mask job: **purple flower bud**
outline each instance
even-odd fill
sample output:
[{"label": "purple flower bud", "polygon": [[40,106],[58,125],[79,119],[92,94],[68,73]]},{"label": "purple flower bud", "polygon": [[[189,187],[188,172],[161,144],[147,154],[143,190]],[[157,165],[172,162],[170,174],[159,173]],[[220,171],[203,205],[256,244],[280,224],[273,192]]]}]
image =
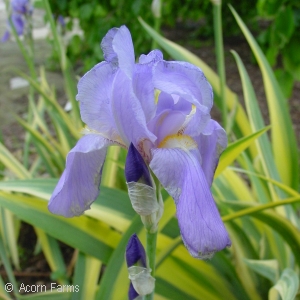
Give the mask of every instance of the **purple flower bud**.
[{"label": "purple flower bud", "polygon": [[144,248],[136,234],[133,234],[129,240],[126,249],[126,258],[127,266],[130,267],[136,265],[136,264],[140,266],[146,267],[146,254]]},{"label": "purple flower bud", "polygon": [[129,240],[126,249],[126,253],[125,253],[128,270],[129,278],[131,281],[128,293],[129,300],[142,299],[141,297],[151,293],[154,289],[155,283],[155,279],[151,275],[151,269],[147,267],[146,258],[146,254],[143,246],[138,238],[136,234],[133,234]]},{"label": "purple flower bud", "polygon": [[130,282],[130,284],[128,292],[128,298],[129,300],[133,300],[137,298],[139,295],[134,288],[132,282]]},{"label": "purple flower bud", "polygon": [[141,155],[136,149],[132,143],[131,143],[129,147],[125,165],[125,173],[126,181],[129,182],[138,182],[138,181],[146,184],[150,186],[152,186],[152,184],[149,170],[143,159]]}]

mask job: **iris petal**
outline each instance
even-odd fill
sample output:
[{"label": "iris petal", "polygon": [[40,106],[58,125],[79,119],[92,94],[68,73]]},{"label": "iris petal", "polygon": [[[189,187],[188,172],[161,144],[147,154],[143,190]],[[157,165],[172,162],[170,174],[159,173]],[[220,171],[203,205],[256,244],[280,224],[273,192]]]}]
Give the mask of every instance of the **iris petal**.
[{"label": "iris petal", "polygon": [[126,26],[122,26],[119,28],[114,28],[108,31],[107,35],[103,39],[101,43],[102,51],[103,49],[105,59],[109,62],[123,70],[127,75],[127,76],[131,77],[135,60],[134,53],[134,49],[130,32]]},{"label": "iris petal", "polygon": [[137,298],[138,296],[139,298],[139,295],[135,290],[131,281],[130,284],[128,294],[128,298],[129,300],[133,300]]},{"label": "iris petal", "polygon": [[133,234],[130,238],[126,247],[126,258],[127,266],[129,267],[133,266],[137,264],[143,267],[146,267],[146,255],[145,250],[139,239],[136,234]]},{"label": "iris petal", "polygon": [[139,63],[141,64],[145,64],[154,63],[163,59],[163,55],[161,51],[159,50],[153,50],[147,55],[142,54],[139,58]]},{"label": "iris petal", "polygon": [[198,150],[199,148],[202,160],[201,165],[207,181],[208,185],[211,186],[216,168],[218,164],[220,155],[227,146],[227,136],[225,131],[215,120],[210,120],[208,124],[202,133],[198,136],[194,138],[198,145]]},{"label": "iris petal", "polygon": [[115,121],[119,132],[121,136],[123,141],[129,146],[131,141],[137,149],[139,144],[142,140],[149,139],[152,143],[156,139],[155,135],[149,131],[147,127],[146,120],[142,107],[139,101],[135,95],[132,88],[132,83],[130,79],[120,70],[119,70],[115,78],[112,93],[112,109]]},{"label": "iris petal", "polygon": [[154,66],[153,77],[154,87],[168,94],[176,95],[180,97],[181,101],[184,100],[194,104],[195,110],[193,114],[190,118],[185,130],[185,134],[196,136],[200,134],[210,119],[210,115],[209,113],[213,103],[213,94],[211,86],[208,82],[202,71],[197,67],[186,62],[171,62],[161,61]]},{"label": "iris petal", "polygon": [[213,102],[213,98],[212,89],[206,78],[201,70],[195,66],[186,62],[172,62],[160,61],[155,65],[154,70],[154,74],[153,79],[155,88],[156,88],[169,94],[174,94],[179,96],[195,105],[197,108],[207,112],[211,109]]},{"label": "iris petal", "polygon": [[48,206],[49,210],[53,213],[67,217],[71,217],[81,215],[85,210],[89,209],[91,204],[97,197],[99,193],[99,188],[101,177],[101,173],[106,154],[107,147],[113,143],[97,134],[89,134],[81,138],[67,156],[66,167],[53,193]]},{"label": "iris petal", "polygon": [[137,98],[138,99],[143,110],[143,114],[145,115],[146,121],[148,121],[155,115],[156,107],[154,99],[154,88],[152,80],[152,70],[151,65],[145,64],[136,64],[134,67],[134,73],[132,79],[132,84],[134,93]]},{"label": "iris petal", "polygon": [[150,164],[151,168],[164,187],[174,199],[177,207],[177,217],[183,241],[191,255],[197,258],[206,259],[211,257],[216,252],[232,244],[222,221],[200,164],[197,158],[197,148],[192,150],[176,148],[163,148],[153,150],[153,158]]},{"label": "iris petal", "polygon": [[83,76],[78,83],[78,93],[76,98],[80,103],[80,107],[81,117],[84,123],[86,123],[90,129],[100,132],[104,135],[113,140],[117,140],[120,139],[118,131],[115,124],[111,109],[111,97],[112,83],[115,73],[110,64],[106,62],[103,62],[98,64]]},{"label": "iris petal", "polygon": [[132,84],[134,92],[136,96],[139,100],[143,110],[147,122],[155,115],[156,107],[154,99],[154,87],[152,77],[153,77],[152,70],[153,65],[158,61],[162,60],[163,58],[161,51],[157,50],[153,50],[147,55],[141,55],[139,59],[139,64],[135,64],[134,69],[134,73],[132,79]]}]

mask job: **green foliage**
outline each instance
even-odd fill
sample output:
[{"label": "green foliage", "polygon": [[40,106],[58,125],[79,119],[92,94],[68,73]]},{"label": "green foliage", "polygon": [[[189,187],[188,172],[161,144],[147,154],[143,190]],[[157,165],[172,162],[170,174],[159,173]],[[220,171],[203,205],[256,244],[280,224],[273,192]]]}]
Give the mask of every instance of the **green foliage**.
[{"label": "green foliage", "polygon": [[[84,39],[76,35],[72,37],[68,45],[68,55],[73,63],[78,62],[83,62],[86,71],[103,59],[102,52],[99,46],[99,43],[109,29],[113,27],[119,27],[124,24],[129,28],[133,37],[136,53],[144,53],[149,52],[150,48],[149,37],[143,32],[138,24],[135,20],[139,15],[147,22],[151,24],[155,22],[154,17],[151,11],[151,1],[134,0],[124,1],[117,1],[113,0],[100,2],[95,0],[91,1],[77,0],[57,0],[55,1],[49,1],[53,12],[56,16],[60,15],[70,18],[66,26],[67,31],[73,28],[73,22],[75,18],[79,20],[80,26],[84,33]],[[166,0],[162,0],[162,7],[161,26],[168,26],[173,27],[178,23],[187,28],[191,39],[200,35],[205,38],[212,38],[213,34],[213,22],[212,5],[209,0],[202,1],[198,0],[194,1]],[[237,33],[237,28],[231,16],[227,7],[229,3],[233,4],[247,21],[254,25],[254,18],[256,11],[255,7],[252,2],[243,2],[235,0],[225,0],[223,3],[223,24],[226,29],[225,34],[231,36]],[[198,26],[200,19],[202,24]]]},{"label": "green foliage", "polygon": [[267,0],[258,0],[257,5],[258,15],[270,23],[268,27],[260,33],[258,39],[266,54],[266,56],[270,64],[277,69],[275,74],[280,84],[285,96],[289,97],[291,93],[294,81],[299,81],[300,75],[300,56],[299,51],[296,50],[296,44],[299,44],[300,38],[300,5],[299,1],[291,0],[279,0],[275,1]]},{"label": "green foliage", "polygon": [[60,15],[71,18],[67,25],[67,29],[73,27],[73,22],[74,18],[78,18],[80,26],[84,33],[84,41],[77,35],[73,36],[68,46],[68,54],[73,63],[77,60],[84,62],[84,69],[87,70],[103,59],[102,52],[100,48],[99,43],[109,29],[113,27],[119,27],[126,23],[132,33],[135,42],[135,46],[140,53],[149,50],[142,31],[134,20],[137,16],[142,15],[148,20],[152,19],[151,4],[147,1],[138,0],[122,1],[115,1],[113,0],[100,2],[95,0],[89,2],[82,0],[60,0],[58,1],[50,1],[51,7],[55,15]]}]

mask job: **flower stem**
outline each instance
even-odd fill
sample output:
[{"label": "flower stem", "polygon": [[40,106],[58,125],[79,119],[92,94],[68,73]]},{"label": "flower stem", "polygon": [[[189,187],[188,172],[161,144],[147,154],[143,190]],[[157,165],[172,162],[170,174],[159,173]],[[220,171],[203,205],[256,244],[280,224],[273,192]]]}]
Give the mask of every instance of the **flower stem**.
[{"label": "flower stem", "polygon": [[[147,241],[146,250],[147,256],[149,260],[149,268],[151,268],[151,276],[154,277],[155,273],[155,266],[156,250],[157,232],[157,231],[154,233],[147,231]],[[152,293],[145,296],[144,299],[146,300],[150,300],[154,299],[154,294],[155,290],[154,289]]]}]

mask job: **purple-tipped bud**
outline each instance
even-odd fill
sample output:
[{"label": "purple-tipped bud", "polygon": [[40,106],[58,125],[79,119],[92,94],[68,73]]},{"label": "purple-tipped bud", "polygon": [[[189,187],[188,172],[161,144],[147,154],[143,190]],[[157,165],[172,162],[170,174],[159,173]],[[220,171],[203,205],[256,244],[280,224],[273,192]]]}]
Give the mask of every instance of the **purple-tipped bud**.
[{"label": "purple-tipped bud", "polygon": [[128,270],[129,278],[131,282],[128,293],[129,300],[138,299],[144,299],[141,297],[153,292],[155,284],[155,279],[151,275],[151,269],[147,268],[146,259],[146,254],[143,246],[138,238],[136,234],[133,234],[129,240],[126,249],[126,253],[125,253]]},{"label": "purple-tipped bud", "polygon": [[129,147],[125,165],[125,173],[126,181],[129,182],[138,182],[144,183],[150,186],[152,186],[152,184],[149,170],[147,166],[139,152],[136,149],[132,143],[131,143]]},{"label": "purple-tipped bud", "polygon": [[129,240],[126,249],[126,258],[127,266],[130,267],[136,265],[143,266],[141,267],[146,267],[146,254],[143,246],[138,238],[136,234],[133,234]]},{"label": "purple-tipped bud", "polygon": [[128,298],[129,300],[133,300],[137,298],[139,295],[134,288],[132,282],[130,282],[130,284],[128,294]]}]

